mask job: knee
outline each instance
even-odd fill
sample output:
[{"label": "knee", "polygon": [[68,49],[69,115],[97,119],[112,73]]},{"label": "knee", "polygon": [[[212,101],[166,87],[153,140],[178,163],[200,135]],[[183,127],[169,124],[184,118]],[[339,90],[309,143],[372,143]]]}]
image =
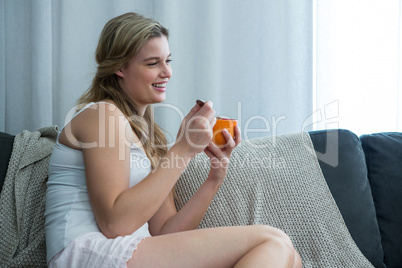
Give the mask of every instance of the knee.
[{"label": "knee", "polygon": [[295,255],[294,266],[292,267],[297,268],[302,268],[302,261],[300,256],[298,252],[295,252]]},{"label": "knee", "polygon": [[286,263],[286,267],[299,268],[301,268],[301,262],[299,254],[298,254],[293,245],[290,239],[287,235],[283,233],[278,236],[273,237],[268,243],[273,245],[280,253],[282,260]]},{"label": "knee", "polygon": [[301,267],[301,260],[300,256],[295,249],[291,240],[289,236],[283,231],[277,228],[269,226],[261,225],[262,226],[257,227],[261,229],[262,236],[263,234],[266,242],[269,243],[274,244],[286,257],[289,261],[289,263],[293,263],[294,267]]},{"label": "knee", "polygon": [[266,241],[274,239],[280,241],[290,248],[293,248],[293,244],[290,238],[285,232],[280,229],[271,226],[263,225],[257,225],[260,230],[262,237],[263,235]]}]

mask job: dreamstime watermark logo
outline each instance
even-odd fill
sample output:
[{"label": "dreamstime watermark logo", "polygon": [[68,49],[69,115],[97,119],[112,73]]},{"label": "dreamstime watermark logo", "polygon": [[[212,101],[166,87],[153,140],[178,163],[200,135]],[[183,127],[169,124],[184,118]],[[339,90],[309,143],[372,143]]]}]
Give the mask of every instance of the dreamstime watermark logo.
[{"label": "dreamstime watermark logo", "polygon": [[[85,109],[92,109],[97,112],[97,124],[93,125],[97,127],[97,136],[92,140],[85,140],[78,141],[73,134],[73,127],[70,123],[73,117],[82,111],[78,111],[77,106],[72,108],[66,116],[64,130],[67,138],[72,145],[85,149],[98,147],[103,148],[109,147],[113,148],[118,147],[119,151],[119,160],[125,160],[127,149],[131,147],[133,142],[131,138],[131,128],[127,118],[118,111],[116,106],[108,104],[99,105],[91,105]],[[279,124],[287,120],[287,115],[271,116],[270,120],[262,115],[254,115],[247,118],[244,123],[244,127],[242,127],[242,109],[241,102],[238,102],[237,108],[238,114],[237,120],[242,134],[242,142],[239,146],[247,145],[257,149],[263,149],[267,146],[277,146],[278,128]],[[163,108],[169,109],[178,115],[182,124],[178,133],[176,140],[168,144],[168,148],[172,146],[179,140],[184,139],[195,148],[203,149],[208,144],[200,144],[193,138],[194,134],[198,134],[201,132],[212,132],[210,123],[205,117],[199,116],[195,116],[184,122],[185,118],[185,113],[177,106],[170,104],[154,104],[153,109]],[[336,130],[339,126],[339,101],[334,101],[317,110],[306,118],[302,124],[300,132],[306,135],[306,130],[310,129],[312,125],[319,124],[327,129],[332,128]],[[335,167],[340,163],[338,158],[339,142],[338,131],[327,131],[326,134],[325,146],[324,150],[317,151],[313,151],[319,160],[331,166]],[[144,119],[139,116],[134,116],[132,119],[148,131],[135,143],[142,144],[148,142],[155,147],[160,146],[156,144],[155,139],[153,126],[148,126]],[[268,167],[279,164],[274,162],[274,158],[270,157],[270,159],[260,159],[249,161],[243,161],[243,166],[253,162],[258,166],[268,166]],[[249,136],[255,133],[262,133],[270,139],[272,143],[260,143],[248,142],[254,140]],[[258,121],[265,126],[262,128],[252,128],[252,122]],[[176,162],[178,166],[187,164],[181,159],[177,159]],[[148,165],[145,161],[139,165],[144,166]],[[130,161],[139,162],[138,158]],[[309,150],[309,145],[305,147]]]},{"label": "dreamstime watermark logo", "polygon": [[259,156],[254,154],[246,153],[242,156],[242,157],[233,162],[233,167],[236,169],[266,169],[270,170],[275,169],[283,169],[287,167],[285,158],[274,153],[263,154],[265,155],[263,156]]},{"label": "dreamstime watermark logo", "polygon": [[[313,150],[319,160],[333,167],[337,167],[339,164],[339,131],[338,133],[339,125],[339,115],[340,111],[339,106],[339,99],[327,104],[322,108],[318,109],[307,118],[304,122],[302,126],[302,130],[306,129],[310,126],[316,124],[320,124],[322,129],[328,130],[321,135],[325,134],[325,141],[321,141],[320,145],[326,144],[323,151]],[[331,131],[327,129],[334,129]]]},{"label": "dreamstime watermark logo", "polygon": [[[242,156],[235,159],[230,160],[226,158],[219,160],[216,158],[211,159],[207,158],[201,158],[196,161],[192,162],[193,169],[202,170],[209,168],[228,168],[229,166],[233,169],[238,170],[244,170],[257,169],[261,170],[284,169],[289,166],[284,157],[273,153],[265,153],[264,156],[260,156],[249,153],[244,153]],[[176,155],[170,157],[168,156],[162,157],[159,162],[160,168],[169,169],[175,168],[182,169],[187,167],[190,162],[189,159],[185,160],[184,158]],[[149,159],[142,155],[138,154],[132,154],[130,158],[130,166],[131,168],[151,170],[151,164]]]}]

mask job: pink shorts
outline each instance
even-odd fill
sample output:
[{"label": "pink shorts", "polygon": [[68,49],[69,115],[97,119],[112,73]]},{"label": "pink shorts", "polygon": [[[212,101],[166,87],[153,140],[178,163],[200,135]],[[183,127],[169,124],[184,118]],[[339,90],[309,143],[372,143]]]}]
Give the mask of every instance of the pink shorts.
[{"label": "pink shorts", "polygon": [[103,267],[127,267],[127,263],[131,258],[139,243],[148,236],[131,235],[109,239],[99,232],[92,232],[79,236],[68,244],[67,247],[53,257],[49,263],[48,267],[84,267],[88,268],[92,267],[96,268]]}]

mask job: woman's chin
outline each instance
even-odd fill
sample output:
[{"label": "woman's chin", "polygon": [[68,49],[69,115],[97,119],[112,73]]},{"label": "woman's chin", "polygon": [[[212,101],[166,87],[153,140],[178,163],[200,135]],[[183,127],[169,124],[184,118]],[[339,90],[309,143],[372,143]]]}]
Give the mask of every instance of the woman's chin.
[{"label": "woman's chin", "polygon": [[154,99],[154,103],[161,103],[165,101],[166,99],[166,95],[164,94],[160,94],[162,95],[158,96]]}]

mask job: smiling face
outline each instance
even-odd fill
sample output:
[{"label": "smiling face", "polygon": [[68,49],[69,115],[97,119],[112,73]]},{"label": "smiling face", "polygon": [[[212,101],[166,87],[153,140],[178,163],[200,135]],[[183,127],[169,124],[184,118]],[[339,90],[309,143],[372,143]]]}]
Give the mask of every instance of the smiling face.
[{"label": "smiling face", "polygon": [[170,63],[170,51],[168,41],[165,36],[151,38],[151,39],[146,42],[135,56],[131,59],[127,65],[120,70],[116,72],[120,86],[129,97],[131,101],[135,103],[140,114],[143,115],[147,105],[154,103],[160,103],[166,99],[166,85],[172,74],[172,69]]}]

